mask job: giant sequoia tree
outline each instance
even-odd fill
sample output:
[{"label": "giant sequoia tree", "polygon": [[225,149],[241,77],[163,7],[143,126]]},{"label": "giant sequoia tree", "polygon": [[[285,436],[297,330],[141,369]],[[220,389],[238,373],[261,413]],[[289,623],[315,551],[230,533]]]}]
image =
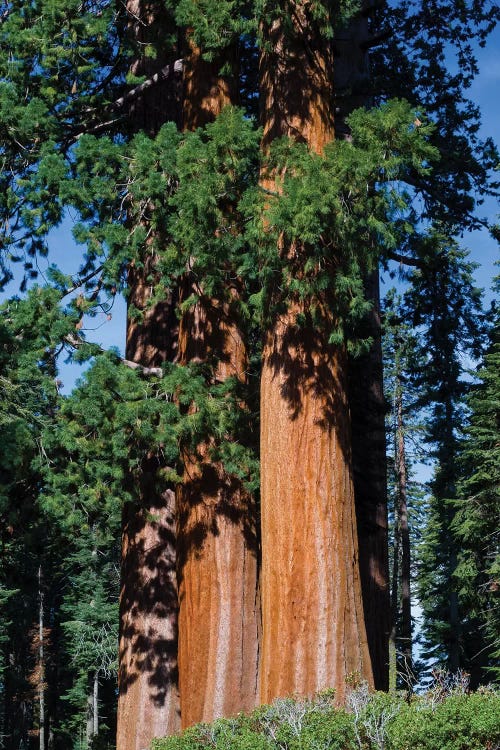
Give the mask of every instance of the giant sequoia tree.
[{"label": "giant sequoia tree", "polygon": [[[309,694],[333,686],[342,697],[347,674],[357,672],[372,685],[373,679],[363,618],[359,572],[346,383],[346,354],[342,345],[334,346],[328,339],[336,324],[331,288],[304,299],[300,284],[307,284],[307,261],[313,276],[321,261],[294,230],[280,233],[278,250],[283,269],[280,287],[272,292],[270,313],[265,333],[261,385],[261,475],[263,628],[261,670],[261,700],[268,702],[276,697],[300,691]],[[317,155],[334,139],[333,84],[333,42],[326,30],[334,21],[330,16],[315,18],[314,9],[292,2],[285,17],[282,9],[269,11],[262,24],[261,86],[264,151],[278,138],[286,137],[304,144]],[[263,174],[262,185],[268,190],[279,191],[284,170],[291,167],[286,163]],[[325,280],[334,275],[335,253],[343,250],[332,247],[331,258],[325,257]],[[293,644],[293,649],[283,649],[283,642]]]},{"label": "giant sequoia tree", "polygon": [[[439,217],[450,233],[473,221],[471,188],[491,189],[486,177],[496,153],[475,138],[476,115],[462,95],[475,67],[465,41],[467,34],[485,38],[499,9],[442,2],[374,6],[371,2],[179,2],[36,0],[29,4],[8,2],[0,19],[0,128],[2,156],[2,267],[8,276],[12,260],[23,261],[27,281],[36,274],[37,259],[48,252],[50,231],[70,208],[79,217],[74,233],[84,250],[78,278],[68,279],[52,268],[48,282],[55,316],[46,353],[38,360],[42,373],[49,358],[52,377],[61,347],[98,361],[72,405],[52,408],[60,433],[33,484],[58,519],[74,501],[91,522],[96,551],[105,537],[95,517],[97,500],[113,492],[122,515],[118,727],[118,750],[143,748],[152,737],[292,692],[307,694],[334,686],[341,701],[350,672],[380,687],[387,687],[389,616],[378,283],[378,267],[393,258],[419,265],[427,263],[420,235]],[[85,322],[119,292],[128,300],[126,359],[85,344]],[[51,606],[71,652],[71,590]],[[459,49],[460,72],[452,78],[441,62],[445,42]],[[261,500],[258,496],[257,447],[259,399],[261,426]],[[78,667],[94,693],[96,664]],[[262,535],[262,631],[260,640],[259,560]],[[93,471],[108,489],[88,493]],[[59,482],[50,472],[63,473],[66,458],[75,472]],[[83,586],[76,550],[72,551],[76,585]],[[15,594],[2,583],[0,595],[10,601]],[[100,407],[82,407],[87,392]],[[440,27],[453,10],[455,22]],[[370,75],[366,51],[373,49]]]}]

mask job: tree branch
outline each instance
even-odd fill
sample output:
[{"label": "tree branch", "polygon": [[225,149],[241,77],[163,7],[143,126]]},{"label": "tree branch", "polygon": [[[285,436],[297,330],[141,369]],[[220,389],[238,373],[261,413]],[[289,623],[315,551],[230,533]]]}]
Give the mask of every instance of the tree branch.
[{"label": "tree branch", "polygon": [[420,268],[424,268],[425,266],[423,262],[415,258],[409,257],[393,251],[389,251],[387,254],[388,259],[398,262],[402,264]]},{"label": "tree branch", "polygon": [[393,31],[389,29],[387,31],[381,32],[374,36],[367,39],[360,44],[360,48],[364,51],[368,50],[381,44],[385,41],[393,36]]},{"label": "tree branch", "polygon": [[118,109],[139,97],[144,91],[161,82],[167,80],[174,75],[183,72],[183,60],[179,59],[170,64],[165,66],[157,73],[145,81],[129,91],[121,97],[105,107],[105,111]]},{"label": "tree branch", "polygon": [[103,264],[91,272],[86,276],[80,279],[74,280],[72,278],[73,286],[68,288],[61,291],[61,299],[75,291],[79,288],[84,285],[104,269],[104,264]]},{"label": "tree branch", "polygon": [[[155,376],[159,378],[163,378],[163,371],[161,367],[146,367],[140,364],[118,356],[120,362],[131,369],[138,371],[145,376]],[[69,334],[64,337],[65,342],[67,343],[75,349],[79,349],[83,345],[88,344],[97,348],[98,352],[104,354],[108,353],[108,351],[99,345],[91,342],[87,342],[74,334]]]},{"label": "tree branch", "polygon": [[[84,114],[87,116],[99,113],[103,118],[117,111],[122,109],[125,105],[134,101],[150,88],[183,72],[183,60],[179,59],[165,66],[158,72],[151,77],[127,92],[116,100],[104,106],[100,109],[93,108],[85,110]],[[92,123],[92,121],[71,135],[71,141],[77,140],[87,134],[95,134],[113,125],[120,120],[120,116],[116,118]]]}]

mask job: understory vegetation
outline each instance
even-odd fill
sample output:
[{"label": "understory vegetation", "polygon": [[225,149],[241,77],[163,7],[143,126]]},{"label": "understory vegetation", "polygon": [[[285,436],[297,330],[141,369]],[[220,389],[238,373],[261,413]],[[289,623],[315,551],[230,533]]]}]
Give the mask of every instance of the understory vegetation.
[{"label": "understory vegetation", "polygon": [[182,735],[152,740],[151,750],[497,750],[500,746],[500,693],[496,688],[484,687],[474,693],[468,693],[466,677],[436,671],[433,686],[423,694],[409,697],[402,691],[395,694],[369,692],[366,683],[361,683],[349,692],[346,709],[335,707],[335,691],[325,691],[312,700],[287,698],[276,700],[272,705],[262,706],[249,715],[241,714],[235,718],[218,720],[211,724],[199,724],[187,730]]}]

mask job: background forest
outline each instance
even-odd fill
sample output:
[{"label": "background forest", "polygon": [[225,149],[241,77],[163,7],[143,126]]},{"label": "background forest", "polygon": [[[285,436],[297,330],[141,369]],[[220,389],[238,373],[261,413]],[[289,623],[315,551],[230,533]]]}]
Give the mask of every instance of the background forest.
[{"label": "background forest", "polygon": [[[293,694],[305,696],[332,687],[342,703],[347,684],[412,691],[466,672],[474,689],[499,680],[500,319],[496,302],[486,302],[462,236],[479,228],[498,241],[500,230],[490,214],[499,190],[497,147],[481,130],[480,111],[467,95],[479,72],[476,59],[500,19],[499,4],[472,0],[322,0],[307,2],[264,0],[13,0],[0,3],[0,264],[3,294],[0,317],[0,748],[143,749],[156,737]],[[114,347],[97,343],[102,322],[123,325]],[[62,387],[72,362],[83,366],[73,389]],[[72,267],[53,247],[62,226]],[[500,288],[499,277],[491,279],[488,301]]]}]

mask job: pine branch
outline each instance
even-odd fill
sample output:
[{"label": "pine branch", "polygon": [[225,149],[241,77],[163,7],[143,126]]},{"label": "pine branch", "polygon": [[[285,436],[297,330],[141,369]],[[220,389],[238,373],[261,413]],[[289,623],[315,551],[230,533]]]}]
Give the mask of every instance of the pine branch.
[{"label": "pine branch", "polygon": [[166,80],[175,75],[183,72],[183,60],[179,59],[165,66],[157,73],[145,81],[129,91],[127,93],[104,108],[104,111],[111,111],[122,108],[125,104],[135,100],[145,91],[161,82]]},{"label": "pine branch", "polygon": [[[161,378],[163,377],[163,372],[161,367],[147,367],[122,357],[118,357],[120,363],[131,369],[138,371],[145,376],[155,376]],[[99,353],[104,354],[110,353],[108,351],[99,345],[91,342],[87,342],[74,334],[69,334],[64,337],[65,342],[67,343],[75,349],[80,349],[83,345],[88,344],[96,348]]]},{"label": "pine branch", "polygon": [[402,264],[420,268],[424,268],[425,264],[418,259],[406,256],[394,251],[390,251],[386,254],[389,259]]},{"label": "pine branch", "polygon": [[[99,113],[102,117],[106,117],[117,111],[122,109],[125,105],[131,103],[137,99],[146,91],[162,82],[182,73],[184,63],[183,59],[179,59],[165,66],[150,78],[144,81],[113,102],[106,105],[100,109],[94,108],[87,109],[84,114],[87,116]],[[87,124],[71,135],[71,142],[79,139],[84,135],[93,135],[102,131],[118,122],[120,117]]]}]

